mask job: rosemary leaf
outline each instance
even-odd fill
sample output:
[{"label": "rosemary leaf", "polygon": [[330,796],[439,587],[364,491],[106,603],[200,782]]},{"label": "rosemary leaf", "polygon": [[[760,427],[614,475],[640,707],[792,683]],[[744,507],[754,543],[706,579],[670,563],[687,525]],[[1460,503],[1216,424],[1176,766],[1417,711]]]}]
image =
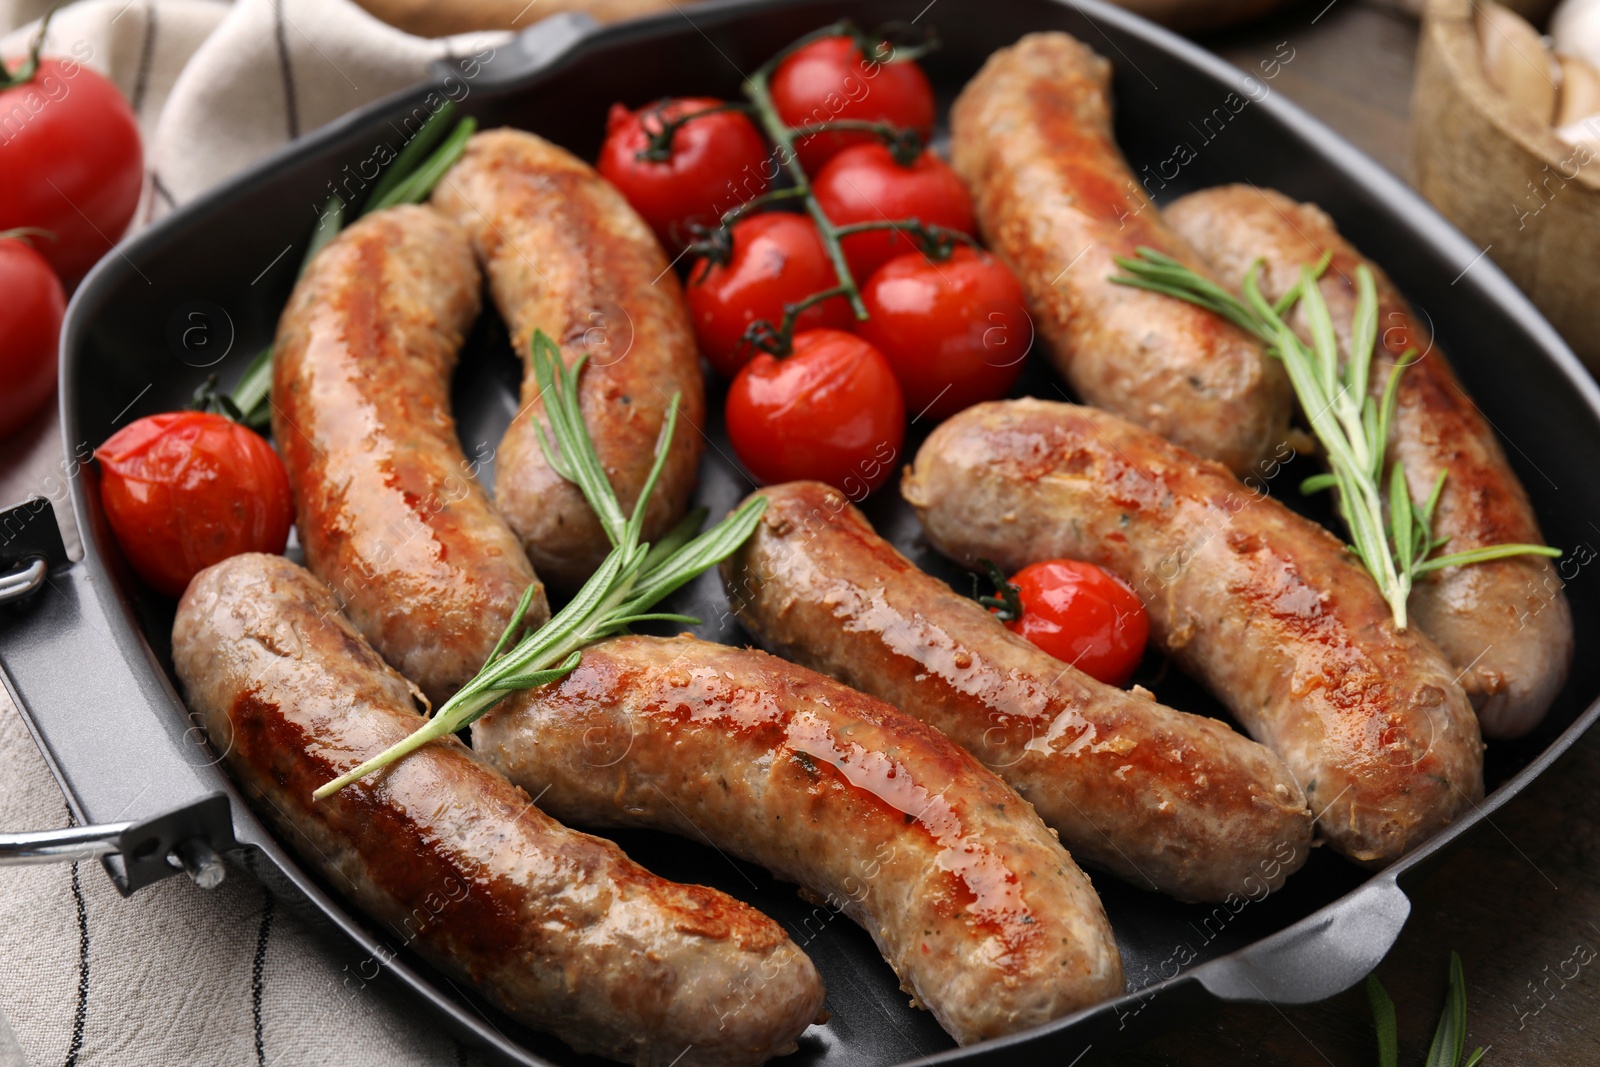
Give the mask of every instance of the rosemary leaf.
[{"label": "rosemary leaf", "polygon": [[1450,957],[1449,987],[1445,1009],[1440,1019],[1425,1062],[1425,1067],[1459,1067],[1465,1044],[1467,1014],[1464,976],[1460,956],[1453,950]]},{"label": "rosemary leaf", "polygon": [[1373,1017],[1373,1022],[1378,1048],[1379,1067],[1398,1067],[1398,1040],[1396,1014],[1392,1000],[1375,974],[1369,974],[1366,980],[1366,990]]},{"label": "rosemary leaf", "polygon": [[[1316,281],[1332,259],[1324,253],[1315,268],[1303,267],[1295,284],[1275,302],[1266,300],[1259,286],[1260,261],[1245,274],[1237,297],[1167,255],[1141,246],[1138,256],[1115,261],[1124,272],[1110,281],[1168,295],[1215,312],[1262,340],[1269,354],[1282,362],[1306,419],[1322,447],[1330,470],[1300,483],[1303,495],[1336,488],[1336,507],[1349,533],[1351,550],[1372,577],[1390,609],[1397,630],[1407,627],[1407,601],[1416,576],[1443,568],[1526,554],[1560,557],[1559,550],[1528,544],[1490,546],[1429,559],[1444,540],[1433,538],[1432,523],[1446,476],[1441,472],[1425,505],[1413,503],[1402,467],[1397,461],[1387,473],[1387,510],[1383,493],[1387,443],[1397,404],[1399,378],[1418,355],[1412,349],[1402,354],[1376,402],[1372,396],[1372,364],[1378,341],[1378,302],[1374,272],[1364,264],[1355,268],[1357,297],[1350,327],[1347,358],[1341,360],[1337,329]],[[1297,304],[1302,308],[1309,342],[1302,340],[1283,318]]]},{"label": "rosemary leaf", "polygon": [[683,614],[651,611],[657,602],[726,558],[749,537],[767,506],[766,498],[752,499],[710,529],[697,533],[706,513],[699,511],[686,517],[654,548],[642,542],[643,519],[672,440],[678,406],[674,398],[656,443],[654,463],[631,516],[625,518],[600,462],[578,406],[578,380],[584,359],[563,368],[558,348],[540,331],[530,341],[533,370],[543,390],[554,445],[541,434],[541,443],[554,466],[577,484],[599,517],[614,545],[597,571],[552,619],[508,648],[520,629],[534,590],[529,589],[483,668],[412,735],[314,792],[319,800],[427,744],[464,728],[500,702],[508,692],[554,683],[577,667],[585,646],[644,621],[667,621],[693,625],[700,621]]}]

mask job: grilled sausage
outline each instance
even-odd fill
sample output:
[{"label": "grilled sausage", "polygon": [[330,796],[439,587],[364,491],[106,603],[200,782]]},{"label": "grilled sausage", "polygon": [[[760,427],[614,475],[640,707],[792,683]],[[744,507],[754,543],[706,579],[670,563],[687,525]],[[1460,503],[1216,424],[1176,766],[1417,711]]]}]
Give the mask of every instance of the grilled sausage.
[{"label": "grilled sausage", "polygon": [[[275,343],[272,428],[293,487],[298,531],[310,568],[333,587],[350,619],[386,660],[419,685],[429,699],[439,704],[478,672],[524,593],[537,579],[512,531],[490,504],[459,444],[449,406],[450,379],[463,338],[478,313],[480,280],[466,236],[453,222],[426,207],[402,206],[368,215],[340,234],[311,262],[282,315]],[[541,586],[528,615],[535,626],[549,615]]]},{"label": "grilled sausage", "polygon": [[902,557],[839,492],[816,482],[797,482],[761,490],[770,504],[757,531],[722,568],[731,606],[743,625],[769,650],[872,694],[936,728],[975,755],[1030,802],[1078,859],[1104,868],[1138,885],[1190,900],[1258,897],[1278,887],[1309,855],[1311,820],[1304,793],[1275,754],[1216,720],[1174,711],[1143,696],[1100,683],[1007,630],[988,611]]},{"label": "grilled sausage", "polygon": [[824,992],[811,962],[769,918],[713,889],[669,883],[629,861],[614,844],[566,829],[453,737],[425,746],[388,769],[317,802],[311,791],[422,726],[407,683],[347,624],[327,586],[282,557],[251,554],[231,558],[197,575],[180,603],[173,633],[174,661],[189,705],[258,812],[307,865],[451,977],[470,982],[521,1022],[555,1034],[577,1049],[637,1064],[755,1064],[795,1048],[797,1035],[817,1016]]},{"label": "grilled sausage", "polygon": [[[630,513],[649,471],[672,395],[681,394],[680,414],[668,461],[649,503],[644,539],[652,541],[682,517],[701,455],[705,402],[696,345],[680,286],[654,236],[617,190],[572,154],[530,133],[502,128],[473,136],[464,155],[434,190],[433,203],[464,226],[489,279],[493,298],[523,358],[529,358],[532,333],[539,328],[561,347],[564,361],[590,356],[579,387],[583,418],[625,514]],[[521,409],[501,442],[497,458],[495,498],[541,576],[558,589],[573,591],[596,569],[610,547],[595,515],[577,487],[557,474],[544,459],[532,419],[544,419],[540,390],[529,366],[523,382]]]},{"label": "grilled sausage", "polygon": [[933,544],[957,561],[989,558],[1010,571],[1043,559],[1069,557],[1101,564],[1134,585],[1149,612],[1153,639],[1178,665],[1208,686],[1253,736],[1277,752],[1304,787],[1321,832],[1339,852],[1363,864],[1381,865],[1431,836],[1482,794],[1482,744],[1471,706],[1439,648],[1415,628],[1399,631],[1370,577],[1331,534],[1265,495],[1255,498],[1228,472],[1112,415],[1089,408],[1030,400],[976,405],[943,424],[926,440],[902,486]]},{"label": "grilled sausage", "polygon": [[994,54],[961,93],[951,111],[952,162],[974,196],[977,216],[987,243],[1017,275],[1057,368],[1085,402],[1109,409],[1241,473],[1285,441],[1292,400],[1287,377],[1252,338],[1214,314],[1163,296],[1114,284],[1107,279],[1120,271],[1113,260],[1148,245],[1204,272],[1204,263],[1166,224],[1125,161],[1112,135],[1109,62],[1067,34],[1035,33]]},{"label": "grilled sausage", "polygon": [[[1452,552],[1510,542],[1543,543],[1537,519],[1490,426],[1458,382],[1444,353],[1435,346],[1429,325],[1420,321],[1390,280],[1338,233],[1331,219],[1315,205],[1298,203],[1275,191],[1236,184],[1182,197],[1168,208],[1169,222],[1232,284],[1237,284],[1258,258],[1264,262],[1259,277],[1263,292],[1274,301],[1297,282],[1302,265],[1314,267],[1326,251],[1333,254],[1319,285],[1346,348],[1356,302],[1355,267],[1365,263],[1376,275],[1381,336],[1370,387],[1379,400],[1399,358],[1411,347],[1424,355],[1401,374],[1387,454],[1402,462],[1413,499],[1427,500],[1440,473],[1447,475],[1433,522],[1434,535],[1449,538],[1440,551]],[[1409,601],[1410,613],[1456,667],[1487,738],[1517,738],[1536,726],[1565,682],[1574,646],[1570,609],[1552,561],[1537,556],[1521,556],[1428,573],[1419,578]],[[1308,337],[1302,312],[1296,311],[1296,329]]]},{"label": "grilled sausage", "polygon": [[1027,804],[946,737],[875,699],[764,653],[684,638],[623,637],[591,647],[564,681],[513,696],[474,725],[476,748],[517,783],[540,794],[554,815],[581,825],[655,827],[706,839],[808,888],[865,927],[915,998],[962,1044],[1015,1032],[1122,993],[1120,960],[1105,914],[1088,880]]}]

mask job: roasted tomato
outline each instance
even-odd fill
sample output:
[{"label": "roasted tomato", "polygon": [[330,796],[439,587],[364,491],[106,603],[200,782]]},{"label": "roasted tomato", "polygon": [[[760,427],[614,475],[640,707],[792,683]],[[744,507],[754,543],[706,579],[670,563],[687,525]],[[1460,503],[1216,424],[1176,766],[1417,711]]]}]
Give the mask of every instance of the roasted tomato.
[{"label": "roasted tomato", "polygon": [[[831,159],[816,176],[812,189],[825,215],[837,226],[914,219],[971,235],[975,232],[974,211],[970,195],[951,167],[926,149],[909,165],[898,164],[890,150],[882,144],[865,144],[846,148]],[[841,238],[841,245],[857,284],[865,281],[873,271],[894,257],[919,250],[914,238],[889,229],[852,234]]]},{"label": "roasted tomato", "polygon": [[[125,231],[138,203],[143,180],[143,158],[136,119],[126,100],[110,81],[72,59],[45,58],[28,79],[10,84],[0,76],[0,115],[6,118],[0,139],[0,230],[34,226],[51,232],[56,240],[39,243],[40,252],[68,286],[80,278]],[[17,59],[0,65],[13,78],[27,73],[27,62]]]},{"label": "roasted tomato", "polygon": [[[914,60],[894,61],[892,46],[880,45],[873,57],[864,56],[853,36],[823,37],[795,51],[781,63],[771,78],[771,95],[780,117],[791,127],[804,127],[838,119],[883,122],[897,128],[916,130],[925,137],[931,132],[935,117],[934,94],[924,73]],[[877,139],[868,131],[814,133],[796,141],[797,157],[807,173],[814,176],[829,159],[847,147]]]},{"label": "roasted tomato", "polygon": [[870,317],[857,325],[857,332],[884,354],[901,385],[908,410],[916,417],[938,421],[970,405],[1004,396],[1019,374],[1032,341],[1032,322],[1026,310],[1021,287],[1009,270],[993,256],[967,246],[958,246],[945,261],[935,262],[916,252],[893,259],[871,276],[861,293]]},{"label": "roasted tomato", "polygon": [[738,455],[752,475],[764,484],[812,478],[829,484],[858,501],[882,484],[893,471],[903,446],[905,407],[891,368],[878,351],[857,336],[832,329],[817,329],[796,334],[790,355],[780,358],[762,352],[749,362],[730,386],[726,409],[727,433]]},{"label": "roasted tomato", "polygon": [[[753,348],[740,342],[748,326],[758,318],[779,326],[787,305],[836,286],[837,280],[816,225],[807,216],[775,212],[742,219],[731,227],[732,255],[726,266],[697,261],[690,269],[686,294],[699,346],[717,371],[729,379],[753,356]],[[840,296],[810,307],[797,318],[796,331],[822,328],[847,329],[854,320],[848,303]]]},{"label": "roasted tomato", "polygon": [[[1011,602],[993,607],[1006,617],[1005,625],[1046,652],[1106,684],[1125,686],[1142,658],[1148,635],[1148,618],[1139,597],[1117,577],[1093,564],[1071,560],[1050,560],[1026,566],[1009,580],[1016,597],[997,598]],[[985,598],[992,605],[996,598]]]},{"label": "roasted tomato", "polygon": [[631,111],[619,104],[612,106],[597,168],[624,196],[653,229],[664,246],[675,251],[687,244],[689,222],[715,226],[723,212],[765,191],[772,173],[768,146],[750,119],[739,111],[717,111],[687,121],[672,133],[669,144],[652,147],[652,140],[664,130],[666,122],[723,105],[715,98],[676,98]]},{"label": "roasted tomato", "polygon": [[293,517],[289,480],[281,460],[262,436],[219,415],[197,412],[176,412],[143,417],[113,435],[95,452],[101,466],[101,498],[111,528],[132,568],[151,587],[168,596],[180,596],[196,572],[224,559],[245,552],[282,553]]},{"label": "roasted tomato", "polygon": [[6,294],[0,304],[0,383],[0,439],[11,435],[43,408],[53,392],[57,378],[57,347],[65,306],[63,287],[47,261],[17,233],[0,233],[0,292]]}]

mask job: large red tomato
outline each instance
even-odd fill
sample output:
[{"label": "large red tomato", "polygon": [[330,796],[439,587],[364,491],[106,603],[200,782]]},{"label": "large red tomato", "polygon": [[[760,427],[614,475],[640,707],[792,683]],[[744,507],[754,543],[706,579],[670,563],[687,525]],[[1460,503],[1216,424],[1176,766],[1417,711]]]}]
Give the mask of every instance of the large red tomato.
[{"label": "large red tomato", "polygon": [[903,444],[905,407],[893,373],[881,354],[857,336],[832,329],[817,329],[796,334],[790,355],[780,358],[762,352],[747,364],[730,387],[726,407],[727,433],[740,459],[759,482],[772,483],[804,479],[824,481],[858,501],[880,485],[893,473]]},{"label": "large red tomato", "polygon": [[1003,397],[1019,375],[1033,338],[1032,322],[1026,310],[1021,285],[1004,265],[987,253],[959,245],[945,261],[932,261],[920,253],[906,254],[888,262],[868,279],[861,296],[870,316],[857,325],[857,332],[886,356],[903,388],[910,413],[937,421],[975,403]]},{"label": "large red tomato", "polygon": [[1005,625],[1050,654],[1106,684],[1124,686],[1140,663],[1148,637],[1148,616],[1138,596],[1116,576],[1093,564],[1071,560],[1052,560],[1028,565],[1011,578],[1021,603],[1022,616],[1008,620]]},{"label": "large red tomato", "polygon": [[214,563],[244,552],[282,553],[293,517],[289,481],[281,460],[262,436],[219,415],[190,411],[143,417],[113,435],[95,452],[101,466],[101,496],[109,524],[131,566],[148,585],[169,596],[180,596],[194,575]]},{"label": "large red tomato", "polygon": [[722,213],[766,190],[770,171],[768,146],[748,116],[736,111],[716,111],[688,121],[675,130],[661,160],[649,158],[652,136],[662,133],[666,122],[722,105],[715,98],[677,98],[630,111],[618,103],[611,108],[597,170],[616,187],[650,225],[665,246],[675,251],[689,240],[688,223],[715,226]]},{"label": "large red tomato", "polygon": [[57,380],[57,347],[65,305],[63,287],[47,262],[20,237],[0,233],[0,326],[0,439],[10,435],[36,414],[50,398]]},{"label": "large red tomato", "polygon": [[[30,80],[0,89],[0,230],[32,226],[52,232],[56,240],[40,242],[40,252],[68,286],[83,276],[126,230],[139,200],[143,174],[143,159],[136,119],[126,100],[111,82],[72,59],[44,59]],[[6,62],[5,69],[14,73],[24,64],[18,60]]]},{"label": "large red tomato", "polygon": [[[881,144],[864,144],[846,148],[831,159],[817,175],[812,188],[825,215],[836,225],[913,219],[973,236],[976,225],[971,197],[953,170],[934,154],[925,150],[908,166],[897,163],[889,149]],[[919,250],[913,238],[889,229],[851,234],[840,239],[847,261],[858,284],[884,263],[897,256]]]},{"label": "large red tomato", "polygon": [[[771,96],[781,118],[793,128],[839,119],[884,122],[898,128],[915,130],[925,136],[931,132],[936,112],[931,84],[914,60],[883,62],[893,57],[886,45],[879,56],[865,57],[852,36],[822,38],[795,51],[781,63],[771,79]],[[808,174],[814,175],[831,157],[851,145],[871,142],[875,135],[864,132],[825,132],[801,138],[796,143],[797,157]]]},{"label": "large red tomato", "polygon": [[[718,372],[731,379],[753,354],[753,349],[740,341],[750,324],[759,319],[779,326],[787,306],[839,284],[822,239],[810,217],[776,211],[746,218],[731,226],[731,257],[726,265],[697,261],[690,269],[686,295],[700,348]],[[847,329],[854,319],[846,299],[839,296],[809,307],[797,317],[797,331],[824,327]]]}]

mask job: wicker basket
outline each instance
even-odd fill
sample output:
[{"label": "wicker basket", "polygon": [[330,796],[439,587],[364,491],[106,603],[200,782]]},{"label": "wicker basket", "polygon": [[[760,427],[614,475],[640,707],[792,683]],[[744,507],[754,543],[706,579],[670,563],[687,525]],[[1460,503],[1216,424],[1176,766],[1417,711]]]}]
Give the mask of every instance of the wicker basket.
[{"label": "wicker basket", "polygon": [[[1413,110],[1414,146],[1419,187],[1423,194],[1492,257],[1537,305],[1593,372],[1600,373],[1600,152],[1573,147],[1521,114],[1484,78],[1472,0],[1429,0],[1424,16]],[[1506,0],[1506,5],[1542,27],[1554,5],[1550,0]]]}]

